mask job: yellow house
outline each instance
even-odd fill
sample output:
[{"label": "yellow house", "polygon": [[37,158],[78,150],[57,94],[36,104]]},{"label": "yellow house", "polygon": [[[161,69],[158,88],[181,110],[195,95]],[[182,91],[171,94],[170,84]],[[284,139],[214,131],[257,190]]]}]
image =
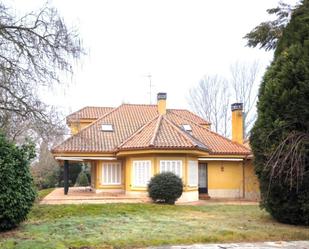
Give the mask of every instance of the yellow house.
[{"label": "yellow house", "polygon": [[[52,149],[52,153],[57,160],[64,162],[65,170],[65,181],[67,181],[69,161],[84,161],[91,164],[91,188],[97,192],[120,192],[128,195],[141,196],[147,196],[147,184],[152,176],[160,172],[171,171],[182,178],[184,185],[183,195],[178,201],[197,201],[201,194],[207,194],[212,198],[258,198],[257,180],[252,166],[250,149],[243,144],[243,131],[242,104],[237,103],[232,105],[232,141],[210,130],[210,123],[187,110],[175,109],[166,109],[166,93],[159,93],[157,105],[145,105],[123,104],[116,108],[102,107],[86,107],[68,116],[67,123],[71,130],[72,136],[59,145]],[[64,191],[67,193],[68,189],[67,183]]]}]

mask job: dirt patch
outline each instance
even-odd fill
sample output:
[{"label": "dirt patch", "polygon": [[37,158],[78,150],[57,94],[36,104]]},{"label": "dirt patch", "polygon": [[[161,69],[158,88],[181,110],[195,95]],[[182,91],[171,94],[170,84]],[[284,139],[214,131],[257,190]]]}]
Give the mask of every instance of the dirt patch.
[{"label": "dirt patch", "polygon": [[16,237],[19,231],[19,229],[17,228],[14,229],[9,231],[1,232],[0,233],[0,238],[5,238]]}]

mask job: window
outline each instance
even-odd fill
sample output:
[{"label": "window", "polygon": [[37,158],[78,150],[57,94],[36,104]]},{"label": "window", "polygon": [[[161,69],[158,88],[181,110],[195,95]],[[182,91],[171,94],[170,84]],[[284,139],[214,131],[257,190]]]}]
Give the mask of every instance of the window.
[{"label": "window", "polygon": [[188,165],[188,185],[191,187],[197,187],[198,185],[198,161],[189,160]]},{"label": "window", "polygon": [[107,131],[112,132],[113,130],[113,125],[111,124],[102,124],[102,128],[101,126],[102,131]]},{"label": "window", "polygon": [[121,163],[117,162],[115,162],[110,163],[103,163],[102,174],[102,181],[103,185],[119,185],[121,184],[122,172],[121,172],[122,170]]},{"label": "window", "polygon": [[175,174],[180,177],[182,176],[182,160],[160,160],[160,172],[171,172]]},{"label": "window", "polygon": [[151,177],[151,161],[149,160],[135,160],[137,161],[133,161],[133,183],[134,187],[147,187],[147,185]]},{"label": "window", "polygon": [[182,127],[185,131],[190,132],[192,132],[192,127],[188,124],[183,124]]}]

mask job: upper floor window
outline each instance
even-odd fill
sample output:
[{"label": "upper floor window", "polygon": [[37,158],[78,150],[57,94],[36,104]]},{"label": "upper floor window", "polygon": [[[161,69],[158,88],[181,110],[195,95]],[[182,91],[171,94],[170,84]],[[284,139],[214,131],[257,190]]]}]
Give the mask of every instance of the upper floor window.
[{"label": "upper floor window", "polygon": [[112,132],[113,130],[113,125],[111,124],[102,124],[101,129],[103,131],[107,131]]},{"label": "upper floor window", "polygon": [[182,127],[185,131],[190,132],[192,132],[192,127],[188,124],[183,124]]}]

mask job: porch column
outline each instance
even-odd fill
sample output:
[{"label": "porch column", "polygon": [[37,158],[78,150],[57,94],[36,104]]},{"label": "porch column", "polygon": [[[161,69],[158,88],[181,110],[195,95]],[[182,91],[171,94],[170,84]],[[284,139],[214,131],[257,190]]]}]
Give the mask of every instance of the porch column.
[{"label": "porch column", "polygon": [[69,162],[70,161],[66,160],[64,162],[64,194],[66,195],[68,194],[69,186]]}]

